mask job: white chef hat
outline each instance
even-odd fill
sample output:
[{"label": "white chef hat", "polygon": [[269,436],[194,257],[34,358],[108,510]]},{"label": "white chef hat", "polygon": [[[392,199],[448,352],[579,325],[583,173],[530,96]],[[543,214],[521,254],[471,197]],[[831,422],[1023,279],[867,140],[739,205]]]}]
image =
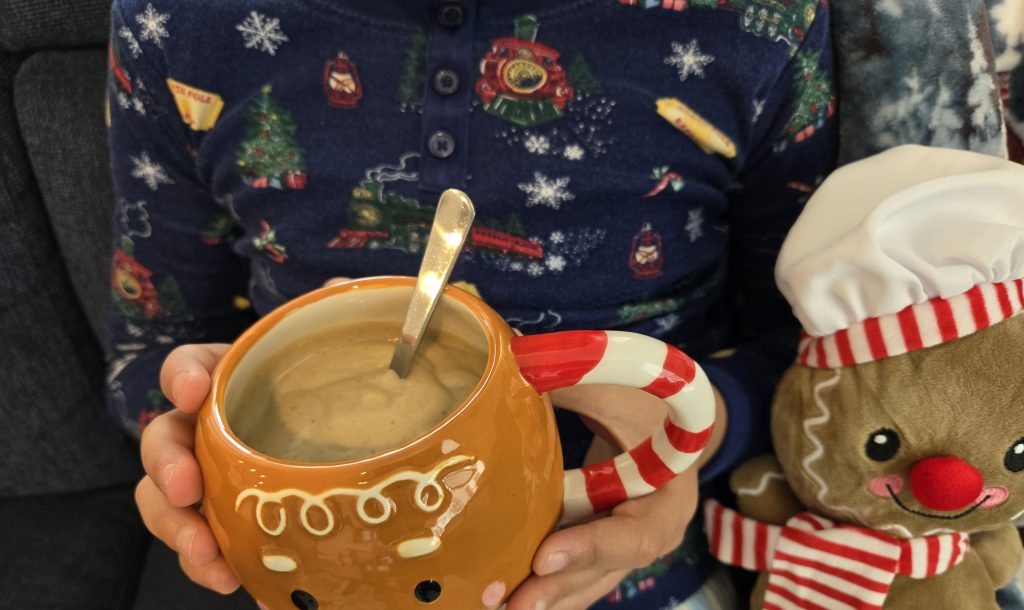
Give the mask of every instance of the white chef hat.
[{"label": "white chef hat", "polygon": [[776,280],[806,331],[798,361],[811,367],[828,368],[881,359],[960,338],[1013,316],[1024,308],[1024,166],[977,153],[904,145],[840,169],[830,176],[812,197],[784,243],[776,266]]}]

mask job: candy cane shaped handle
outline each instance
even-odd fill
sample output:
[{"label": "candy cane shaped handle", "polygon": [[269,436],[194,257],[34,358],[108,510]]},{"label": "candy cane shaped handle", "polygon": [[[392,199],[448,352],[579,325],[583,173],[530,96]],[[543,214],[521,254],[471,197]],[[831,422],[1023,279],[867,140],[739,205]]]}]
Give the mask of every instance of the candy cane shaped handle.
[{"label": "candy cane shaped handle", "polygon": [[625,453],[605,462],[565,472],[562,524],[567,523],[610,509],[628,499],[641,497],[654,491],[691,466],[699,456],[709,440],[714,422],[715,406],[713,391],[705,374],[695,362],[678,349],[655,339],[638,334],[613,331],[569,331],[549,334],[512,338],[512,350],[523,377],[540,392],[579,385],[611,384],[637,388],[664,400],[669,406],[669,415],[647,440]]}]

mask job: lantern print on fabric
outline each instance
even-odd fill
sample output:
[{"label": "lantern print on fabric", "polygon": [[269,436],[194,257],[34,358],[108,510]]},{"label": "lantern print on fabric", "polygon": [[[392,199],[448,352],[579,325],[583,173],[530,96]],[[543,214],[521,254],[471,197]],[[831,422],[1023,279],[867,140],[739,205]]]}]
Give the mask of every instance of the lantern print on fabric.
[{"label": "lantern print on fabric", "polygon": [[641,226],[640,231],[633,238],[630,254],[629,265],[634,277],[641,280],[649,280],[658,278],[662,276],[664,262],[661,236],[653,228],[650,222],[644,222]]},{"label": "lantern print on fabric", "polygon": [[542,124],[562,117],[566,102],[574,97],[574,88],[568,84],[565,71],[558,62],[560,53],[549,46],[536,42],[538,19],[532,15],[523,15],[515,20],[515,37],[503,37],[492,40],[492,47],[481,62],[481,73],[475,88],[487,112],[515,124],[528,127]]},{"label": "lantern print on fabric", "polygon": [[328,104],[333,108],[344,109],[355,109],[363,95],[363,89],[356,66],[349,58],[345,51],[339,51],[334,59],[327,62],[324,69],[323,80],[323,85]]},{"label": "lantern print on fabric", "polygon": [[267,85],[262,88],[260,97],[250,105],[245,139],[242,144],[237,161],[238,168],[246,183],[253,188],[302,189],[306,187],[307,177],[304,161],[304,153],[297,140],[297,129],[290,112],[272,96],[272,87]]}]

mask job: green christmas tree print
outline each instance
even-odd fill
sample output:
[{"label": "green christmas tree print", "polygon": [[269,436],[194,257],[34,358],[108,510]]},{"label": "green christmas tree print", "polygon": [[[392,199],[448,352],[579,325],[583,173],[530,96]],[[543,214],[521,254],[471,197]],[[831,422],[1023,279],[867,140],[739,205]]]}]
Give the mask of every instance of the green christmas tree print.
[{"label": "green christmas tree print", "polygon": [[573,58],[566,71],[566,77],[569,83],[578,93],[595,95],[602,93],[602,86],[600,82],[593,73],[589,65],[581,53],[577,53]]},{"label": "green christmas tree print", "polygon": [[255,188],[302,189],[306,183],[306,175],[303,151],[297,142],[296,125],[289,111],[271,95],[272,87],[267,85],[262,88],[260,97],[250,105],[245,139],[237,160],[237,166],[249,185]]},{"label": "green christmas tree print", "polygon": [[797,72],[794,83],[796,102],[796,106],[785,128],[784,141],[776,145],[776,149],[785,148],[785,141],[803,141],[823,126],[828,118],[834,113],[835,95],[829,73],[820,68],[820,54],[809,51],[802,51],[795,57],[795,65]]},{"label": "green christmas tree print", "polygon": [[404,111],[423,102],[425,80],[424,74],[427,46],[427,36],[425,30],[419,30],[412,38],[406,51],[398,87],[398,100]]}]

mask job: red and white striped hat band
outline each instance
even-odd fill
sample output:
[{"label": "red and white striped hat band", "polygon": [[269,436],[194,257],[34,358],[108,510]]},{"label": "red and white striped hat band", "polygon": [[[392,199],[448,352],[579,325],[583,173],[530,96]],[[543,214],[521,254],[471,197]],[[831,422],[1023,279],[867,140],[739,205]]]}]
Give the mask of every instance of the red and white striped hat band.
[{"label": "red and white striped hat band", "polygon": [[1024,309],[1024,280],[1018,279],[1013,281],[976,286],[966,293],[945,299],[935,298],[920,304],[910,306],[895,314],[871,318],[825,337],[812,337],[804,333],[800,343],[798,359],[799,364],[813,368],[835,368],[879,360],[931,347],[967,336],[1015,316]]}]

